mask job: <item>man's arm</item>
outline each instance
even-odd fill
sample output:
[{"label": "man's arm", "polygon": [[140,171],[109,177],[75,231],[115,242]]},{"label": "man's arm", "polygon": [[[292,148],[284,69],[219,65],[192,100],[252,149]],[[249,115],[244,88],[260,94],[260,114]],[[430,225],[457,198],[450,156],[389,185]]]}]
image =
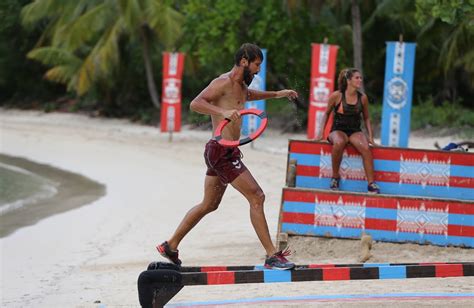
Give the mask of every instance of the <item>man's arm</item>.
[{"label": "man's arm", "polygon": [[248,89],[247,96],[247,101],[262,100],[268,99],[271,98],[282,98],[286,97],[292,99],[297,98],[298,96],[297,92],[293,90],[286,90],[274,91],[262,91],[250,89]]},{"label": "man's arm", "polygon": [[227,110],[215,105],[212,103],[218,100],[223,94],[225,84],[225,80],[219,79],[214,79],[190,104],[190,109],[195,112],[208,115],[214,115],[221,116],[230,120],[237,120],[240,116],[237,110]]}]

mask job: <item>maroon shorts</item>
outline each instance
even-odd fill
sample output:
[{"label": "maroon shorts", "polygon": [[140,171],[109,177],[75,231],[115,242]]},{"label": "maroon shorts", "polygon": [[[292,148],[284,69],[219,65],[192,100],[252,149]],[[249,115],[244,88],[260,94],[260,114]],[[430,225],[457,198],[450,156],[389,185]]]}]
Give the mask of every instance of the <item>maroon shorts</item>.
[{"label": "maroon shorts", "polygon": [[241,160],[242,156],[240,151],[237,147],[233,148],[225,147],[221,145],[215,140],[211,139],[206,145],[204,155],[205,162],[208,168],[206,174],[209,176],[218,176],[223,183],[226,184],[230,183],[234,180],[247,169]]}]

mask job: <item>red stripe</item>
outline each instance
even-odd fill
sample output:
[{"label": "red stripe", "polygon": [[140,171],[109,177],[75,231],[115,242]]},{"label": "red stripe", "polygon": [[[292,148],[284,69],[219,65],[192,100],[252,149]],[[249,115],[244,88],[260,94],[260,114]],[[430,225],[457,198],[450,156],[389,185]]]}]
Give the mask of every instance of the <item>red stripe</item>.
[{"label": "red stripe", "polygon": [[342,194],[335,192],[326,192],[291,189],[283,189],[283,200],[286,201],[314,203],[317,196],[319,202],[338,202],[341,197],[343,202],[360,203],[366,201],[366,207],[375,208],[382,208],[397,209],[397,202],[400,202],[400,206],[405,207],[414,207],[418,209],[423,202],[426,209],[435,209],[444,210],[448,208],[450,214],[455,214],[474,215],[474,203],[472,202],[451,201],[447,200],[443,201],[431,201],[424,198],[405,198],[398,196],[364,196],[353,194],[346,192]]},{"label": "red stripe", "polygon": [[226,271],[228,270],[226,266],[204,266],[206,267],[201,267],[201,272],[211,272],[222,271]]},{"label": "red stripe", "polygon": [[470,226],[454,225],[450,225],[452,224],[448,225],[448,235],[453,236],[457,236],[474,237],[474,227]]},{"label": "red stripe", "polygon": [[454,176],[450,176],[449,179],[449,185],[452,187],[457,187],[474,188],[474,180],[473,178],[461,177]]},{"label": "red stripe", "polygon": [[464,276],[463,267],[461,264],[445,264],[443,265],[435,265],[436,277],[457,277]]},{"label": "red stripe", "polygon": [[310,176],[317,177],[319,176],[320,168],[321,167],[302,165],[297,165],[296,168],[296,175],[299,176]]},{"label": "red stripe", "polygon": [[452,214],[457,214],[474,215],[474,203],[470,202],[471,203],[455,202],[451,202],[453,203],[449,203],[449,213]]},{"label": "red stripe", "polygon": [[349,280],[350,278],[350,268],[323,268],[323,280]]},{"label": "red stripe", "polygon": [[282,222],[287,223],[297,223],[301,224],[314,225],[314,214],[297,213],[283,212],[282,217]]},{"label": "red stripe", "polygon": [[208,272],[207,275],[207,282],[209,285],[220,284],[234,284],[235,282],[235,278],[234,273],[236,272],[223,271],[225,272]]},{"label": "red stripe", "polygon": [[380,208],[393,209],[397,209],[397,201],[398,203],[397,197],[380,197],[372,196],[366,199],[366,208]]},{"label": "red stripe", "polygon": [[[450,162],[451,165],[470,166],[474,166],[474,154],[470,153],[449,152],[443,151],[420,149],[413,149],[385,147],[375,147],[371,149],[374,159],[379,159],[400,161],[402,156],[404,160],[409,159],[422,160],[426,157],[428,161]],[[289,149],[291,153],[316,154],[321,154],[321,149],[326,153],[331,153],[332,149],[331,145],[327,143],[319,143],[295,140],[291,140],[290,143]],[[349,144],[346,148],[348,154],[358,154],[354,147]]]},{"label": "red stripe", "polygon": [[365,221],[365,227],[366,229],[379,230],[396,231],[397,227],[397,221],[395,220],[375,219],[370,218],[366,218]]}]

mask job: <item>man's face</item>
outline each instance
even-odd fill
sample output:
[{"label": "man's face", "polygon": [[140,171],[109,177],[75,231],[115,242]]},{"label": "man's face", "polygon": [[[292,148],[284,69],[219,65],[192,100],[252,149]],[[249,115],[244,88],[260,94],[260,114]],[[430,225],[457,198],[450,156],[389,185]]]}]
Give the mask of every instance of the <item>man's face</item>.
[{"label": "man's face", "polygon": [[247,86],[249,86],[251,83],[256,73],[257,75],[260,70],[260,66],[262,62],[262,60],[258,58],[252,62],[250,62],[250,64],[246,66],[244,66],[244,81]]}]

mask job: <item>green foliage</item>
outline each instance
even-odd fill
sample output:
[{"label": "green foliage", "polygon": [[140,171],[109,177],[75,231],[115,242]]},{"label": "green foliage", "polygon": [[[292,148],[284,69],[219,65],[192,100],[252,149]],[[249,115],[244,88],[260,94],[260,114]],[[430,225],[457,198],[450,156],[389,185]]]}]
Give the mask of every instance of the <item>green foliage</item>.
[{"label": "green foliage", "polygon": [[[268,100],[267,105],[268,114],[283,118],[283,125],[296,116],[300,126],[306,125],[311,65],[311,43],[320,43],[327,37],[328,43],[338,45],[337,70],[353,65],[351,1],[271,0],[252,1],[204,0],[78,0],[74,1],[54,0],[2,0],[0,7],[0,103],[8,100],[18,105],[26,99],[45,102],[45,109],[86,110],[108,116],[128,116],[147,123],[156,123],[159,117],[152,107],[148,93],[144,55],[145,41],[149,47],[156,86],[161,88],[162,52],[178,50],[186,52],[186,64],[183,85],[183,119],[199,125],[208,121],[208,117],[188,111],[188,104],[213,78],[232,68],[234,51],[244,42],[253,42],[268,50],[267,65],[267,89],[295,88],[299,93],[302,103],[298,108],[284,100]],[[381,102],[385,69],[386,41],[396,41],[402,33],[404,40],[417,43],[415,67],[414,93],[415,97],[412,120],[413,128],[452,122],[454,116],[448,110],[441,115],[435,114],[449,103],[457,110],[463,106],[472,111],[474,92],[474,35],[473,24],[474,0],[379,0],[375,1],[357,1],[361,12],[363,36],[363,68],[366,92],[377,102]],[[381,103],[371,103],[370,109],[372,122],[377,126],[381,118]],[[473,123],[470,111],[457,114],[455,123]],[[57,99],[66,96],[77,101],[73,104],[65,106]],[[432,110],[434,114],[432,119],[427,119]],[[419,108],[426,113],[415,114]],[[59,82],[60,87],[48,81]],[[24,26],[20,25],[20,12]],[[425,101],[419,97],[432,97]]]},{"label": "green foliage", "polygon": [[419,24],[422,25],[427,22],[430,18],[438,18],[444,22],[452,25],[461,23],[468,19],[471,26],[474,26],[473,16],[474,14],[474,0],[416,0],[416,18]]},{"label": "green foliage", "polygon": [[411,129],[413,130],[434,127],[443,127],[456,128],[467,127],[474,128],[474,110],[462,107],[459,102],[452,103],[448,102],[443,102],[443,104],[439,106],[435,105],[432,98],[428,98],[412,108],[411,121]]}]

